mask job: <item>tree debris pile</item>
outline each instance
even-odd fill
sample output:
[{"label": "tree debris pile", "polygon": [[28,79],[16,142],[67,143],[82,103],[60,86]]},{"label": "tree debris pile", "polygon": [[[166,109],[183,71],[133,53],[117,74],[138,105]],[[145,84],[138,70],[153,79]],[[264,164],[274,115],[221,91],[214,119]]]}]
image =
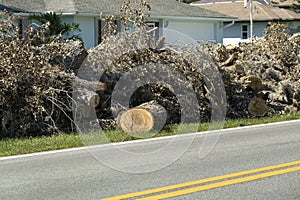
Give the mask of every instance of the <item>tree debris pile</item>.
[{"label": "tree debris pile", "polygon": [[[186,123],[199,121],[209,121],[212,105],[210,95],[222,87],[218,77],[218,69],[214,66],[210,64],[214,63],[208,55],[204,55],[204,51],[198,48],[199,44],[187,46],[183,46],[177,49],[164,46],[164,37],[156,39],[151,32],[156,30],[149,30],[145,22],[145,16],[152,8],[144,1],[126,1],[121,9],[121,13],[116,15],[106,17],[107,24],[104,40],[100,45],[91,51],[80,71],[79,75],[80,79],[91,81],[96,81],[100,78],[94,75],[101,75],[100,81],[107,86],[105,90],[94,89],[95,93],[99,95],[100,103],[95,107],[98,120],[105,128],[116,126],[115,119],[124,111],[129,108],[137,107],[142,104],[149,102],[154,101],[165,108],[167,113],[166,123],[177,123],[181,122]],[[120,21],[123,24],[133,24],[136,29],[133,33],[128,34],[126,28],[122,34],[118,35],[114,23],[108,23],[116,20]],[[82,110],[82,113],[78,112],[78,120],[91,117],[90,112],[84,113],[89,110],[93,109],[93,105]],[[225,94],[213,103],[218,103],[225,104]],[[214,82],[220,85],[204,85],[205,79],[208,82]],[[78,83],[79,90],[85,86],[80,83]],[[180,113],[183,109],[185,113]]]},{"label": "tree debris pile", "polygon": [[262,38],[255,38],[252,42],[246,43],[242,43],[238,46],[224,45],[208,46],[210,53],[215,61],[220,67],[227,94],[228,104],[228,117],[235,117],[262,116],[268,114],[281,114],[299,110],[300,92],[299,83],[300,73],[299,75],[300,66],[299,62],[300,56],[300,41],[299,37],[293,37],[289,34],[289,30],[287,25],[275,23],[271,23],[265,30],[265,36]]},{"label": "tree debris pile", "polygon": [[13,22],[14,18],[7,21],[0,21],[0,119],[0,126],[1,138],[6,137],[12,137],[33,136],[49,134],[59,131],[72,131],[72,101],[70,97],[72,89],[72,83],[75,77],[75,71],[81,64],[78,59],[85,54],[84,48],[82,43],[77,41],[69,41],[63,42],[60,36],[49,37],[44,34],[47,29],[46,25],[39,30],[28,29],[24,37],[21,36],[17,26]]},{"label": "tree debris pile", "polygon": [[[279,24],[272,24],[265,30],[265,37],[256,39],[249,43],[243,43],[238,46],[210,45],[205,45],[205,50],[197,43],[177,47],[164,45],[164,37],[156,39],[145,23],[145,17],[151,9],[147,1],[138,1],[141,5],[132,8],[130,1],[126,1],[122,7],[120,14],[107,17],[106,34],[103,43],[88,53],[84,50],[83,43],[76,41],[62,41],[60,36],[46,36],[47,24],[40,30],[28,30],[24,38],[20,36],[18,28],[11,21],[0,21],[0,94],[0,123],[1,137],[33,136],[50,134],[54,132],[63,131],[67,132],[76,131],[74,121],[85,123],[96,119],[95,123],[105,129],[115,128],[117,124],[117,118],[121,116],[126,120],[126,128],[131,122],[126,114],[122,114],[130,108],[135,108],[139,111],[144,105],[158,120],[152,122],[153,127],[161,119],[160,112],[166,116],[166,123],[176,123],[205,122],[210,121],[212,116],[225,116],[225,111],[221,107],[227,104],[227,118],[233,118],[270,115],[276,113],[282,114],[286,112],[297,111],[299,107],[300,97],[299,63],[300,55],[300,38],[289,36],[287,26]],[[117,35],[115,24],[107,22],[119,20],[126,25],[133,25],[138,28],[129,34],[125,32]],[[149,102],[155,102],[154,106]]]},{"label": "tree debris pile", "polygon": [[[114,120],[126,109],[135,107],[148,102],[154,101],[165,108],[167,113],[167,124],[172,123],[204,121],[208,121],[210,117],[211,104],[209,94],[213,90],[204,84],[203,74],[208,73],[208,79],[217,79],[216,66],[213,73],[209,73],[214,67],[209,64],[212,63],[209,56],[205,59],[201,50],[188,48],[178,49],[181,53],[168,49],[156,49],[157,42],[151,39],[150,34],[144,34],[145,30],[140,30],[130,35],[124,36],[125,38],[112,37],[93,50],[88,56],[85,64],[88,68],[82,67],[80,75],[82,79],[97,80],[93,75],[102,70],[100,81],[108,86],[105,90],[95,90],[102,102],[96,106],[96,113],[100,122],[108,119],[112,119],[112,127],[116,125]],[[183,104],[188,108],[189,114],[181,112]],[[185,114],[185,119],[182,118],[182,114]],[[190,53],[194,55],[189,57]]]}]

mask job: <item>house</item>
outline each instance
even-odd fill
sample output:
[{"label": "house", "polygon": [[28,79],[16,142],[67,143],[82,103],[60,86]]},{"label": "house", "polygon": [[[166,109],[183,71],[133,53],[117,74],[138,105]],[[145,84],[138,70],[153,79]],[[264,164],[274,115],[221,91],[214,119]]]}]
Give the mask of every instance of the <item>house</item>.
[{"label": "house", "polygon": [[282,8],[288,9],[294,11],[298,13],[300,12],[300,6],[298,1],[296,0],[274,0],[276,1],[272,1],[271,4],[272,6]]},{"label": "house", "polygon": [[[63,22],[80,24],[80,35],[85,44],[86,48],[90,48],[94,47],[100,43],[102,38],[101,28],[103,25],[103,21],[100,16],[100,12],[103,16],[117,13],[124,2],[124,0],[44,0],[0,0],[0,6],[14,10],[23,11],[18,14],[20,15],[27,16],[33,13],[50,12],[62,13],[62,18]],[[172,38],[172,31],[164,31],[167,29],[171,29],[187,35],[195,40],[213,40],[221,43],[223,36],[223,23],[228,22],[233,20],[233,17],[227,16],[227,15],[182,3],[175,0],[148,0],[151,6],[151,17],[147,19],[150,26],[161,28],[161,30],[157,34],[166,36],[166,38]],[[32,22],[28,20],[22,20],[22,26],[25,27]],[[179,39],[173,37],[173,40]]]},{"label": "house", "polygon": [[[236,44],[242,41],[248,41],[250,34],[250,13],[249,8],[244,8],[244,1],[220,0],[203,0],[193,3],[192,5],[213,11],[219,12],[237,18],[236,20],[232,20],[232,22],[224,22],[223,43],[227,43]],[[253,35],[260,37],[264,36],[263,35],[263,30],[268,26],[268,22],[274,22],[287,23],[290,27],[292,33],[299,32],[300,22],[300,14],[293,11],[277,7],[270,5],[266,2],[262,3],[263,0],[261,2],[253,1]]]}]

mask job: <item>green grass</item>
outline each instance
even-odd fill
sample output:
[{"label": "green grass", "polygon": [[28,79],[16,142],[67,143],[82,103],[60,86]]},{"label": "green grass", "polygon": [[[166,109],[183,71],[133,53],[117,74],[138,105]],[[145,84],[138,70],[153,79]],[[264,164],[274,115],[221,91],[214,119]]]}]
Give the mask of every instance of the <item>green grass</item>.
[{"label": "green grass", "polygon": [[[203,123],[199,124],[195,124],[173,125],[167,126],[164,130],[159,133],[152,132],[135,134],[129,134],[125,133],[120,130],[107,131],[100,133],[99,132],[77,135],[79,134],[66,134],[62,133],[46,137],[47,136],[31,138],[10,139],[6,139],[0,140],[0,156],[8,156],[29,153],[61,149],[77,147],[100,144],[111,142],[119,142],[126,141],[143,138],[167,136],[172,135],[176,135],[178,132],[183,133],[195,132],[196,130],[201,131],[205,131],[209,129],[209,123]],[[253,125],[292,120],[300,119],[300,112],[279,116],[265,117],[247,119],[243,119],[227,120],[224,124],[224,128],[229,128]]]},{"label": "green grass", "polygon": [[84,146],[79,136],[75,134],[56,134],[58,135],[47,136],[32,138],[8,139],[6,139],[0,140],[0,156],[6,156],[22,154],[29,153],[44,151],[54,150],[68,148]]},{"label": "green grass", "polygon": [[224,128],[229,128],[245,126],[262,124],[278,122],[285,121],[300,119],[300,112],[294,112],[296,113],[291,113],[284,115],[276,115],[268,117],[260,117],[248,119],[243,119],[227,120],[224,125]]}]

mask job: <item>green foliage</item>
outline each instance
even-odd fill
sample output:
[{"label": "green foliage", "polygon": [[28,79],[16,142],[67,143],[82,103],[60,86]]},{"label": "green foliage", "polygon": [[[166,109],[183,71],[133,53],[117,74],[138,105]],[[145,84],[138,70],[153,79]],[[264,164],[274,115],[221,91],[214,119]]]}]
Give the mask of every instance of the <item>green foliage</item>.
[{"label": "green foliage", "polygon": [[67,35],[72,31],[81,31],[79,27],[79,24],[74,23],[70,24],[66,23],[62,23],[61,18],[62,15],[61,14],[57,14],[53,12],[48,12],[50,13],[45,13],[37,15],[35,14],[30,16],[29,19],[35,20],[42,24],[43,25],[48,24],[48,35],[50,36],[62,34],[63,35]]}]

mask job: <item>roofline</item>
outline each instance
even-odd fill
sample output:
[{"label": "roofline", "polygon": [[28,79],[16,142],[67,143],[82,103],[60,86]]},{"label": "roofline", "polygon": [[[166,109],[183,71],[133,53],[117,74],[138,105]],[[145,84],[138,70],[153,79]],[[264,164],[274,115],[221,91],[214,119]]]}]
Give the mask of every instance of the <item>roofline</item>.
[{"label": "roofline", "polygon": [[[178,20],[182,20],[201,21],[217,21],[230,22],[234,20],[234,21],[239,22],[246,22],[250,20],[248,19],[240,19],[232,17],[233,18],[223,18],[215,17],[217,18],[209,17],[195,17],[175,16],[167,16],[151,15],[150,18],[154,19],[158,19],[173,20],[171,19]],[[76,15],[90,17],[100,17],[101,14],[99,13],[91,13],[71,12],[65,12],[61,14],[67,16],[74,16]],[[284,18],[286,19],[279,18],[273,19],[256,19],[252,20],[255,22],[274,21],[290,21],[299,20],[300,22],[300,18]],[[15,15],[28,16],[32,15],[34,13],[25,12],[27,13],[22,12],[20,13],[14,13]],[[108,14],[103,14],[103,16],[107,15]]]},{"label": "roofline", "polygon": [[227,18],[223,17],[225,18],[215,17],[193,17],[177,16],[165,16],[151,15],[151,18],[156,18],[170,20],[174,19],[181,20],[182,20],[201,21],[199,20],[204,21],[231,21],[236,19],[238,18],[229,17]]},{"label": "roofline", "polygon": [[[230,17],[226,18],[216,17],[195,17],[177,16],[166,16],[154,15],[150,15],[150,18],[162,19],[171,20],[171,19],[182,20],[201,21],[230,21],[235,20],[238,18]],[[100,17],[101,14],[99,13],[91,13],[73,12],[63,12],[62,15],[67,16],[75,16],[75,15],[91,17]],[[15,13],[13,14],[24,16],[29,16],[33,14],[35,12],[25,12],[27,13],[21,12],[23,13]],[[44,12],[53,12],[51,11],[41,11]],[[106,14],[101,15],[104,16],[108,14]],[[37,12],[40,13],[42,12]]]}]

